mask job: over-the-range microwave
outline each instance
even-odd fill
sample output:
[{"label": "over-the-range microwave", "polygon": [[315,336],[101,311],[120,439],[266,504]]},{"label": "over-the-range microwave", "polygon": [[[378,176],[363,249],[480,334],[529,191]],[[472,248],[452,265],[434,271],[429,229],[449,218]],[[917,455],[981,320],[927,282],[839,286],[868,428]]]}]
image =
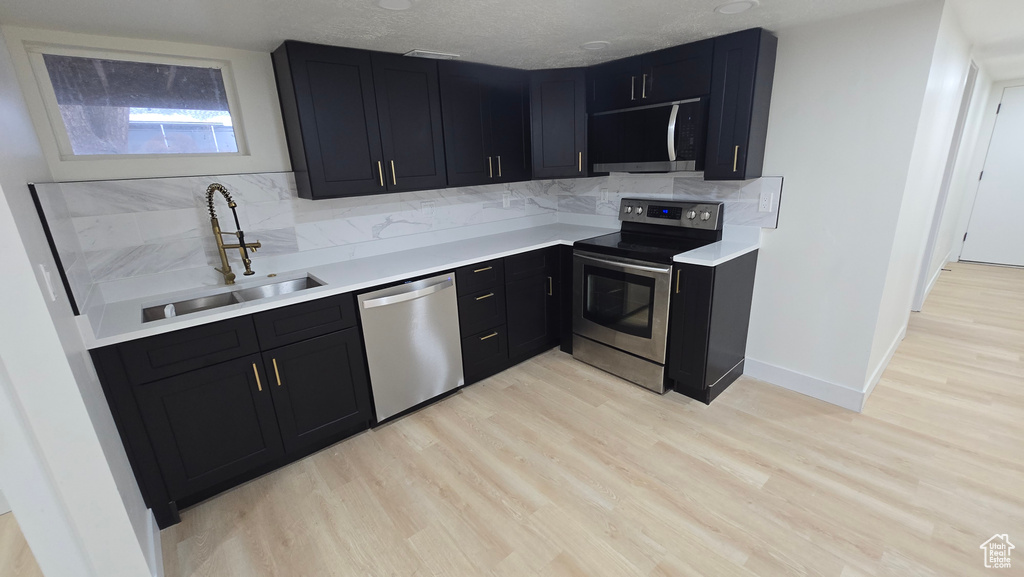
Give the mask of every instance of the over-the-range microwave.
[{"label": "over-the-range microwave", "polygon": [[589,150],[594,172],[651,172],[702,171],[704,167],[707,102],[706,98],[695,98],[659,104],[642,106],[592,114],[589,120]]}]

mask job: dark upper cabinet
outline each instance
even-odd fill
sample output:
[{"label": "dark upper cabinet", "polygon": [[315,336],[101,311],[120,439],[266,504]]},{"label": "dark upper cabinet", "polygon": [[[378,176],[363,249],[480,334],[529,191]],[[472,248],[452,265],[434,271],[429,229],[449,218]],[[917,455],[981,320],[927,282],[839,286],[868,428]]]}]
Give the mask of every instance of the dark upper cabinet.
[{"label": "dark upper cabinet", "polygon": [[510,363],[517,363],[558,344],[560,336],[560,300],[559,247],[550,247],[506,258],[506,297],[508,354]]},{"label": "dark upper cabinet", "polygon": [[367,427],[371,419],[369,384],[357,327],[275,349],[263,354],[264,367],[271,380],[270,387],[285,449],[289,454],[327,440],[340,438],[346,433]]},{"label": "dark upper cabinet", "polygon": [[439,67],[448,182],[449,186],[460,186],[525,180],[531,177],[528,131],[529,106],[525,71],[469,63],[441,62]]},{"label": "dark upper cabinet", "polygon": [[445,187],[444,157],[436,63],[358,50],[288,41],[272,53],[290,155],[300,197],[314,199],[353,196],[425,188]]},{"label": "dark upper cabinet", "polygon": [[589,109],[590,113],[648,105],[692,98],[709,94],[711,86],[714,40],[705,40],[594,66],[587,70],[590,92]]},{"label": "dark upper cabinet", "polygon": [[153,449],[171,500],[197,493],[233,478],[283,455],[283,447],[268,381],[260,366],[262,362],[258,355],[251,355],[144,385],[135,389],[139,410],[149,434]]},{"label": "dark upper cabinet", "polygon": [[640,56],[636,56],[589,67],[586,72],[589,94],[588,111],[592,113],[643,105],[642,98],[642,88],[640,84],[642,79],[642,65]]},{"label": "dark upper cabinet", "polygon": [[532,157],[533,178],[568,178],[586,176],[588,162],[587,149],[586,81],[583,69],[562,69],[531,72],[530,78]]},{"label": "dark upper cabinet", "polygon": [[400,191],[444,188],[447,184],[437,67],[434,61],[374,52],[371,57],[384,162],[385,184],[389,191]]},{"label": "dark upper cabinet", "polygon": [[712,39],[715,43],[705,168],[705,180],[741,180],[761,177],[778,39],[763,29],[752,29]]}]

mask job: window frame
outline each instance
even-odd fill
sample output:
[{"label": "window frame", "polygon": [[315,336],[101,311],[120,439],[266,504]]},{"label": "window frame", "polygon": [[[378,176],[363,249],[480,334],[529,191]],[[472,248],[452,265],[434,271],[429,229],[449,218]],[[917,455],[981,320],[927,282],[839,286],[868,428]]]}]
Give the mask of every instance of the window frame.
[{"label": "window frame", "polygon": [[[24,45],[50,127],[56,142],[60,161],[92,161],[134,159],[203,158],[220,158],[249,156],[250,152],[238,91],[230,61],[225,60],[80,46],[74,46],[32,41],[26,41]],[[74,154],[71,142],[43,56],[44,54],[168,65],[213,68],[220,71],[228,103],[237,152],[118,154],[98,154],[88,155]]]}]

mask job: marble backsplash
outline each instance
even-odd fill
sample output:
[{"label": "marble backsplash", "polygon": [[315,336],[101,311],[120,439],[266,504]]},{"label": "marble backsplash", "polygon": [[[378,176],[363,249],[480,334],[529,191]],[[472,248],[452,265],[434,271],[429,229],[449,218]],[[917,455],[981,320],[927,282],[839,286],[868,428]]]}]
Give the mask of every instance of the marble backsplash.
[{"label": "marble backsplash", "polygon": [[[775,177],[735,182],[705,182],[700,176],[617,174],[596,178],[536,181],[315,201],[298,199],[292,173],[255,174],[134,180],[36,184],[36,191],[75,298],[82,313],[109,301],[220,283],[223,279],[211,268],[219,263],[206,209],[205,190],[212,181],[224,184],[238,203],[238,218],[250,241],[259,240],[263,246],[252,259],[259,273],[293,270],[314,265],[393,252],[409,246],[428,245],[557,222],[616,227],[619,200],[624,197],[718,200],[726,202],[726,224],[775,228],[783,179]],[[233,229],[229,210],[222,198],[214,201],[223,229]],[[758,199],[763,188],[773,193],[773,213],[758,213]]]}]

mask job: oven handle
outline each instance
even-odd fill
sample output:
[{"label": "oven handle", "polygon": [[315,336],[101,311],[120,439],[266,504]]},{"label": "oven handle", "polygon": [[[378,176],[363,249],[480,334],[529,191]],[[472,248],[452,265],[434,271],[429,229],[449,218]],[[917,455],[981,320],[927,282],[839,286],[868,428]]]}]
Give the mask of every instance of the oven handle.
[{"label": "oven handle", "polygon": [[654,267],[601,259],[577,253],[574,256],[578,258],[619,268],[629,270],[635,270],[663,274],[669,274],[672,267]]}]

